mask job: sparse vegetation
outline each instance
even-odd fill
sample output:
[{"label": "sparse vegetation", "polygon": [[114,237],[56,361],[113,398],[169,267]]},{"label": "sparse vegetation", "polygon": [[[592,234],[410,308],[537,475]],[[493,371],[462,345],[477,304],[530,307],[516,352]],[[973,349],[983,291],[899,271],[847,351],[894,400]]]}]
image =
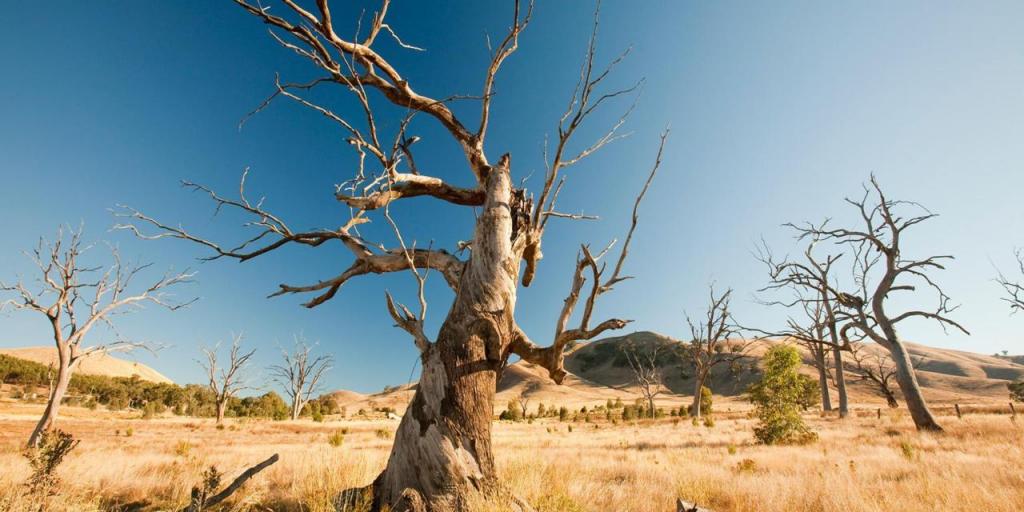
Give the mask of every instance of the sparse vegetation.
[{"label": "sparse vegetation", "polygon": [[[855,414],[842,423],[808,414],[806,420],[822,439],[809,447],[748,444],[754,423],[737,402],[726,402],[735,413],[717,412],[715,429],[673,427],[670,422],[604,425],[599,430],[574,428],[572,434],[554,418],[538,423],[498,423],[494,426],[498,471],[513,491],[537,508],[547,496],[561,494],[586,511],[649,512],[653,503],[666,510],[676,497],[684,494],[716,512],[747,512],[757,502],[759,512],[878,512],[877,495],[889,495],[885,509],[912,512],[971,509],[998,512],[1017,512],[1014,506],[1024,500],[1024,490],[1014,483],[1024,469],[1024,448],[1018,443],[1022,426],[1009,423],[1006,413],[971,415],[971,422],[953,422],[941,438],[918,435],[907,414],[879,426],[872,414]],[[103,511],[102,503],[140,503],[152,510],[179,510],[188,504],[191,487],[201,485],[204,471],[212,465],[224,471],[222,486],[239,471],[272,452],[289,453],[275,466],[249,482],[228,505],[279,510],[328,510],[331,495],[371,482],[386,461],[388,443],[376,438],[376,430],[389,428],[387,423],[362,420],[352,423],[340,449],[323,441],[340,428],[314,423],[292,424],[255,419],[227,445],[211,419],[192,420],[200,427],[192,433],[180,419],[156,418],[147,423],[145,435],[114,438],[106,422],[69,416],[65,420],[83,442],[58,468],[60,496],[51,500],[53,512]],[[30,465],[15,451],[0,452],[0,511],[37,512],[24,504]],[[0,445],[14,446],[32,427],[30,419],[12,420],[0,417]],[[166,464],[183,433],[188,431],[194,462]],[[549,456],[538,460],[535,447],[523,440],[542,438]],[[117,454],[117,464],[106,463],[111,459],[84,454]],[[913,461],[904,456],[903,440],[911,446]],[[754,461],[752,466],[739,466],[745,458]],[[216,452],[199,448],[218,445]],[[823,481],[842,485],[821,486]]]},{"label": "sparse vegetation", "polygon": [[80,443],[70,433],[55,429],[43,432],[36,446],[27,448],[24,453],[31,471],[25,486],[29,500],[41,511],[48,510],[50,500],[58,494],[59,479],[56,472],[66,456]]},{"label": "sparse vegetation", "polygon": [[340,430],[336,430],[328,436],[328,442],[331,446],[335,447],[339,447],[343,445],[345,437],[345,433]]}]

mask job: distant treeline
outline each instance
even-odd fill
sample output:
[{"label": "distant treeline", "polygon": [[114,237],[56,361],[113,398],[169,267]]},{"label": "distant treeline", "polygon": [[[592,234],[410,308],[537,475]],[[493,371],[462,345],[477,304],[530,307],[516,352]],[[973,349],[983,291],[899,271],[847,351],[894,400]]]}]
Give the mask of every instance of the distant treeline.
[{"label": "distant treeline", "polygon": [[[82,406],[92,409],[102,406],[111,410],[135,409],[143,411],[144,417],[171,412],[176,415],[202,417],[214,417],[216,412],[215,394],[206,386],[197,384],[178,385],[171,383],[157,383],[143,380],[135,376],[129,378],[79,374],[75,372],[71,378],[68,395],[62,400],[65,404]],[[22,391],[14,391],[14,398],[24,398],[29,388],[48,387],[56,372],[42,364],[0,354],[0,383],[24,387]],[[232,397],[228,402],[226,415],[230,417],[256,417],[283,420],[289,417],[289,406],[274,390],[258,396],[240,398]],[[327,414],[336,414],[340,412],[334,400],[324,397],[313,401],[304,408],[303,415],[312,415],[315,419]]]}]

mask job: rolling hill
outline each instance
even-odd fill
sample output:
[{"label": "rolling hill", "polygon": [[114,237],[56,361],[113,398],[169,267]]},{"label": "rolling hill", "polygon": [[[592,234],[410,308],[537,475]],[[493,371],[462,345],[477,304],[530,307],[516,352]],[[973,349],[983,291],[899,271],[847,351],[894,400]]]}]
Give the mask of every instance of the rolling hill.
[{"label": "rolling hill", "polygon": [[[522,361],[509,365],[499,381],[495,403],[496,410],[503,410],[509,401],[524,395],[532,404],[561,405],[577,408],[583,405],[596,405],[611,399],[634,400],[639,396],[632,384],[632,373],[621,351],[628,342],[639,346],[675,344],[679,341],[655,332],[640,331],[620,336],[607,338],[579,345],[565,356],[565,364],[568,374],[562,385],[555,384],[541,367]],[[907,344],[917,367],[918,378],[928,399],[936,403],[1005,403],[1007,396],[1006,383],[1024,378],[1024,366],[1013,357],[998,357],[967,352]],[[759,357],[773,344],[779,341],[756,341],[741,362],[742,371],[735,375],[722,368],[711,377],[710,386],[716,395],[738,399],[748,385],[757,378],[756,364]],[[338,403],[353,412],[358,408],[391,407],[402,413],[413,395],[415,383],[387,392],[365,395],[347,391],[338,391],[333,394]],[[661,359],[668,392],[660,396],[658,401],[667,405],[687,403],[693,395],[694,381],[687,374],[686,365],[670,356]],[[884,400],[869,383],[862,382],[857,375],[846,372],[849,394],[853,406],[866,405],[873,407],[885,404]],[[802,371],[815,376],[809,353],[801,348],[806,363]],[[882,351],[880,347],[868,344],[866,351]]]},{"label": "rolling hill", "polygon": [[[87,357],[79,361],[75,371],[82,374],[91,375],[99,375],[111,377],[131,377],[136,374],[140,379],[157,383],[173,383],[170,379],[146,365],[134,361],[130,361],[106,354],[99,354]],[[0,353],[14,357],[46,365],[57,363],[57,352],[55,347],[28,347],[26,348],[0,348]]]}]

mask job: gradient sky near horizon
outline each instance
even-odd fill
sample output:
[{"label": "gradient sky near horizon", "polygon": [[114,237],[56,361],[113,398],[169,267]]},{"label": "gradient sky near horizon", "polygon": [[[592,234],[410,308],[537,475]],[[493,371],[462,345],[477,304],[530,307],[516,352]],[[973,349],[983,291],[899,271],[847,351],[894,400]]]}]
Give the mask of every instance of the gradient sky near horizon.
[{"label": "gradient sky near horizon", "polygon": [[[1013,270],[1013,249],[1024,244],[1024,30],[1024,5],[1018,2],[774,2],[608,2],[602,6],[598,60],[607,61],[632,44],[632,54],[611,79],[616,87],[646,78],[639,104],[626,127],[633,134],[571,170],[561,208],[600,215],[600,222],[552,222],[536,285],[521,290],[516,317],[536,341],[547,341],[564,297],[579,242],[601,245],[624,234],[633,197],[652,163],[660,130],[672,125],[663,167],[644,205],[627,272],[636,277],[602,298],[596,315],[635,319],[629,328],[685,336],[684,310],[696,314],[705,303],[708,283],[735,288],[734,314],[743,324],[779,328],[786,313],[756,304],[752,294],[766,282],[765,269],[751,255],[762,236],[780,255],[797,249],[783,222],[852,217],[842,197],[856,195],[873,172],[891,197],[918,201],[941,215],[909,233],[907,255],[953,254],[958,258],[933,276],[961,308],[954,315],[972,334],[948,333],[927,321],[904,323],[903,338],[936,346],[982,352],[1024,352],[1024,317],[1011,316],[993,279],[997,268]],[[8,22],[0,36],[0,190],[0,281],[32,276],[33,265],[21,252],[65,223],[86,225],[86,239],[118,243],[124,255],[154,263],[156,269],[193,267],[199,282],[178,292],[201,299],[192,308],[174,313],[152,308],[118,319],[124,334],[169,344],[157,355],[131,354],[179,382],[199,382],[198,347],[243,331],[261,368],[275,361],[277,349],[298,332],[337,357],[328,386],[367,392],[415,378],[416,350],[405,332],[393,327],[384,307],[385,288],[413,303],[412,279],[406,274],[362,277],[347,284],[333,301],[311,311],[298,306],[306,297],[265,298],[279,283],[306,284],[337,274],[351,262],[340,247],[292,248],[242,264],[233,261],[197,262],[203,248],[177,240],[142,241],[109,228],[116,222],[108,210],[123,203],[225,243],[242,240],[242,218],[225,212],[214,218],[211,202],[178,186],[186,178],[233,195],[243,168],[250,167],[249,191],[298,228],[340,225],[348,212],[332,199],[333,185],[349,178],[354,165],[342,132],[318,115],[282,99],[239,127],[239,120],[271,92],[276,71],[288,82],[317,77],[311,65],[274,43],[263,25],[230,2],[59,2],[55,4],[8,0],[0,8]],[[552,134],[575,80],[589,33],[593,3],[541,1],[517,51],[499,76],[487,149],[491,160],[511,151],[515,178],[541,176],[543,137]],[[401,37],[426,52],[406,51],[382,35],[378,49],[423,93],[437,97],[479,93],[488,56],[486,34],[498,39],[511,18],[510,2],[395,2],[387,20]],[[398,202],[391,210],[408,238],[453,250],[456,241],[469,239],[473,210],[421,199]],[[426,172],[466,186],[471,179],[463,157],[436,124],[422,116],[415,123],[417,164]],[[35,313],[0,313],[0,347],[51,344],[45,321]],[[434,333],[452,297],[436,273],[429,282],[429,326]],[[371,14],[375,4],[335,2],[335,24],[354,32],[360,8]],[[356,103],[336,87],[312,95],[340,113],[356,116]],[[618,103],[592,119],[579,144],[609,125],[629,103]],[[478,114],[475,102],[461,102],[455,110],[470,126]],[[382,220],[363,232],[393,244]],[[388,134],[398,121],[382,108]],[[918,296],[930,308],[934,297]],[[255,368],[254,382],[267,375]]]}]

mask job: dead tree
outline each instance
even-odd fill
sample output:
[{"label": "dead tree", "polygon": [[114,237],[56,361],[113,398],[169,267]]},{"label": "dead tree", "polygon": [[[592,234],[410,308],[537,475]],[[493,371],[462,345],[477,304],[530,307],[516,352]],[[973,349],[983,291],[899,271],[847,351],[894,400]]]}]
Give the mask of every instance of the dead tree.
[{"label": "dead tree", "polygon": [[[917,203],[887,199],[873,175],[861,199],[845,199],[855,209],[862,225],[858,228],[831,228],[828,221],[818,224],[787,225],[798,231],[800,239],[812,242],[831,242],[851,249],[855,258],[854,282],[858,290],[852,293],[841,291],[832,282],[826,282],[826,294],[837,306],[836,321],[844,325],[839,334],[847,345],[851,331],[859,333],[889,351],[896,368],[896,378],[916,427],[920,430],[942,431],[921,393],[910,355],[897,333],[897,326],[908,319],[926,319],[938,322],[943,328],[952,327],[966,334],[967,330],[949,316],[956,308],[942,289],[930,276],[929,271],[944,269],[944,262],[954,258],[950,255],[939,255],[913,259],[903,256],[904,233],[912,227],[937,216]],[[889,299],[898,292],[916,292],[920,284],[932,289],[937,298],[936,307],[930,310],[910,310],[894,314],[888,307]],[[909,215],[895,212],[903,209],[919,210]]]},{"label": "dead tree", "polygon": [[[1012,314],[1020,311],[1024,311],[1024,282],[1014,281],[1007,277],[1000,271],[996,280],[998,284],[1003,287],[1005,294],[1003,298],[1009,305]],[[1024,250],[1018,249],[1015,254],[1019,271],[1022,276],[1024,276]]]},{"label": "dead tree", "polygon": [[[838,303],[829,291],[835,286],[834,266],[841,258],[843,254],[826,254],[823,259],[813,253],[817,243],[812,239],[803,252],[803,260],[783,258],[780,262],[774,259],[771,251],[766,245],[759,251],[758,259],[767,265],[769,272],[769,284],[759,291],[764,292],[788,289],[794,294],[792,299],[766,301],[765,304],[800,308],[811,323],[797,321],[791,318],[787,322],[788,328],[777,335],[795,339],[809,349],[819,369],[819,381],[823,381],[822,376],[827,374],[827,354],[831,352],[834,375],[833,380],[837,390],[840,419],[848,416],[849,408],[844,370],[843,351],[849,351],[849,344],[841,338],[842,327],[837,312]],[[831,403],[826,382],[822,382],[823,406]]]},{"label": "dead tree", "polygon": [[244,371],[256,349],[245,352],[241,351],[242,334],[234,335],[228,357],[227,365],[219,368],[217,352],[219,348],[219,343],[211,349],[206,347],[202,349],[207,361],[197,361],[203,368],[208,378],[208,387],[214,395],[216,407],[216,424],[220,425],[223,421],[229,400],[239,392],[247,388],[244,376]]},{"label": "dead tree", "polygon": [[286,396],[290,401],[291,417],[293,421],[298,419],[303,409],[316,393],[322,391],[321,377],[333,366],[333,357],[329,355],[313,356],[312,351],[313,347],[309,345],[300,337],[296,337],[293,352],[282,349],[282,363],[270,366],[269,371],[275,381],[283,387]]},{"label": "dead tree", "polygon": [[[192,300],[180,302],[172,300],[165,290],[179,283],[189,282],[194,274],[189,272],[166,274],[144,286],[135,286],[136,278],[151,265],[122,263],[118,248],[110,246],[112,264],[92,266],[82,261],[91,247],[82,245],[82,229],[66,231],[60,228],[54,241],[50,244],[41,238],[34,250],[27,254],[38,268],[39,276],[36,283],[26,284],[22,279],[10,285],[0,282],[0,291],[16,296],[0,303],[0,310],[5,307],[41,312],[47,319],[57,350],[56,378],[50,387],[47,405],[28,441],[28,446],[36,446],[42,433],[52,427],[57,418],[62,399],[67,391],[76,363],[84,358],[104,353],[129,351],[137,348],[154,349],[154,344],[145,341],[127,339],[118,332],[113,323],[113,316],[140,309],[148,303],[174,310],[187,306]],[[115,340],[86,348],[82,343],[97,325],[104,325]]]},{"label": "dead tree", "polygon": [[727,289],[724,293],[716,294],[713,284],[709,289],[709,306],[700,322],[695,322],[687,314],[687,320],[691,333],[691,339],[682,345],[684,358],[693,366],[694,392],[691,415],[697,418],[701,417],[701,391],[715,367],[726,365],[732,372],[736,372],[738,363],[747,353],[752,343],[748,340],[744,340],[739,326],[735,322],[730,311],[731,289]]},{"label": "dead tree", "polygon": [[[577,84],[560,119],[537,196],[513,185],[511,154],[486,151],[495,80],[504,62],[516,51],[520,35],[527,26],[533,9],[513,1],[510,29],[498,41],[484,75],[480,96],[429,97],[417,90],[413,78],[402,73],[374,44],[381,35],[394,38],[402,49],[420,50],[399,40],[386,20],[388,0],[360,32],[355,22],[344,28],[324,0],[308,10],[292,0],[283,0],[272,9],[246,0],[235,0],[245,11],[269,26],[273,37],[289,51],[307,59],[323,76],[303,84],[277,82],[274,94],[264,103],[285,97],[313,110],[341,128],[352,151],[353,178],[337,187],[333,196],[353,213],[350,219],[337,228],[295,230],[282,217],[269,211],[262,201],[250,201],[242,185],[238,199],[228,199],[203,186],[186,182],[186,186],[209,194],[218,207],[251,215],[253,232],[235,244],[220,244],[126,207],[121,213],[133,219],[124,227],[146,238],[180,238],[213,250],[212,259],[227,258],[248,261],[286,246],[344,246],[355,261],[337,274],[308,285],[281,285],[274,295],[315,294],[305,305],[313,308],[333,298],[349,279],[369,274],[413,272],[419,286],[419,313],[414,313],[386,293],[388,310],[397,325],[409,333],[420,353],[422,371],[419,387],[399,427],[387,466],[373,485],[374,506],[403,510],[419,502],[425,510],[459,508],[471,500],[502,495],[492,451],[491,427],[495,385],[511,354],[545,367],[556,382],[563,378],[562,351],[570,340],[589,339],[626,322],[614,318],[590,328],[586,317],[580,329],[557,329],[554,343],[545,349],[533,344],[514,321],[518,280],[527,287],[535,277],[546,226],[550,218],[582,218],[555,209],[565,171],[620,136],[625,114],[591,144],[577,145],[575,137],[595,112],[632,93],[639,85],[603,92],[608,75],[626,54],[614,59],[606,69],[595,65],[597,15]],[[414,197],[428,198],[464,208],[476,223],[470,240],[459,245],[470,253],[466,260],[444,249],[406,244],[387,210],[407,204]],[[410,130],[424,117],[441,125],[465,157],[470,184],[464,187],[439,176],[442,170],[420,168],[411,156],[424,142]],[[441,274],[454,292],[454,300],[434,340],[424,330],[425,302],[422,283],[431,270]],[[309,90],[333,87],[350,94],[360,114],[352,121],[304,97]],[[397,243],[386,245],[368,240],[356,229],[376,215],[382,216],[395,231]],[[456,100],[479,102],[479,117],[469,126],[448,104]],[[401,122],[381,122],[374,106],[385,101],[406,113]],[[626,277],[620,275],[626,245],[611,278],[599,284],[601,294]],[[596,258],[583,257],[577,275],[589,268],[598,276]],[[148,236],[140,225],[159,230]]]},{"label": "dead tree", "polygon": [[896,374],[896,369],[890,357],[876,351],[867,351],[863,343],[851,343],[851,358],[854,363],[846,368],[860,377],[862,381],[871,382],[878,391],[886,400],[889,408],[895,408],[899,405],[892,387]]},{"label": "dead tree", "polygon": [[518,396],[515,400],[522,413],[522,417],[527,420],[528,414],[528,408],[530,400],[526,394],[529,390],[529,386],[523,393]]},{"label": "dead tree", "polygon": [[641,395],[648,405],[648,413],[651,418],[655,418],[655,404],[654,399],[666,389],[663,372],[659,363],[662,356],[667,353],[665,347],[654,342],[644,347],[634,343],[630,343],[623,347],[623,353],[626,358],[633,375],[634,381]]}]

